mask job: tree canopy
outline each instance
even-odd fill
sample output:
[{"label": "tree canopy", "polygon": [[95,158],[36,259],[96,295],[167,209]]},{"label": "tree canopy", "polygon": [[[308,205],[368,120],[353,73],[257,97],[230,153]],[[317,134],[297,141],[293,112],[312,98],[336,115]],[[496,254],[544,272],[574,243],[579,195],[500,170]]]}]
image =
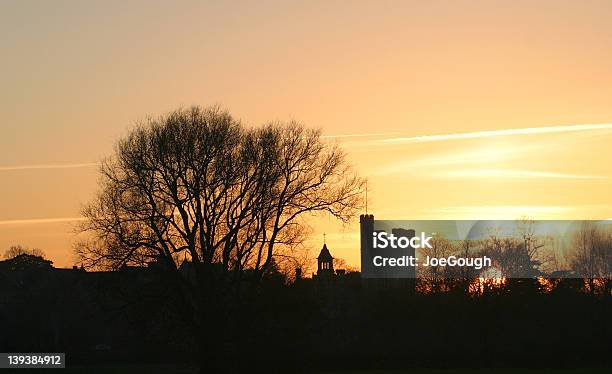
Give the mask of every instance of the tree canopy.
[{"label": "tree canopy", "polygon": [[215,107],[207,108],[193,107],[189,109],[180,109],[160,117],[147,119],[117,143],[114,155],[105,160],[101,168],[101,187],[97,197],[82,210],[86,220],[81,229],[94,235],[76,250],[85,265],[111,268],[163,259],[177,269],[184,258],[195,264],[221,264],[225,270],[241,271],[247,269],[261,276],[276,254],[289,251],[303,241],[308,228],[307,219],[313,214],[325,212],[343,221],[349,220],[360,205],[363,182],[346,163],[344,154],[337,145],[322,140],[318,130],[309,129],[296,122],[268,124],[262,127],[249,127],[236,120],[227,112]]}]

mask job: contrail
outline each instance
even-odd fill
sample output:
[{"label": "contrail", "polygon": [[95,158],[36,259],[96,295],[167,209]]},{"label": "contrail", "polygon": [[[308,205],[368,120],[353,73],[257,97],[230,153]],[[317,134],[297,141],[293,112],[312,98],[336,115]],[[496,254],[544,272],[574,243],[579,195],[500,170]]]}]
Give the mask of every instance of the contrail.
[{"label": "contrail", "polygon": [[395,132],[391,132],[393,133],[368,133],[350,134],[328,135],[324,135],[320,137],[322,138],[347,138],[366,137],[370,137],[385,136],[396,135],[399,133]]},{"label": "contrail", "polygon": [[65,218],[47,218],[31,219],[9,220],[0,220],[0,225],[20,225],[37,224],[56,223],[73,222],[82,221],[86,219],[83,217],[67,217]]},{"label": "contrail", "polygon": [[23,170],[46,169],[56,169],[75,168],[90,167],[99,165],[99,163],[77,163],[73,164],[52,164],[30,165],[3,166],[0,166],[0,171],[10,171]]},{"label": "contrail", "polygon": [[543,171],[519,170],[490,169],[468,169],[464,170],[453,170],[438,174],[436,176],[452,178],[456,177],[463,178],[469,177],[482,178],[490,177],[497,178],[544,178],[567,179],[609,179],[605,176],[591,175],[569,174]]},{"label": "contrail", "polygon": [[612,123],[606,123],[604,124],[587,124],[567,125],[525,128],[521,128],[497,130],[476,131],[474,132],[456,133],[433,135],[429,135],[406,137],[399,137],[376,140],[375,142],[388,143],[411,143],[430,142],[452,140],[457,140],[483,138],[518,135],[527,135],[553,133],[576,132],[582,131],[597,130],[612,129]]}]

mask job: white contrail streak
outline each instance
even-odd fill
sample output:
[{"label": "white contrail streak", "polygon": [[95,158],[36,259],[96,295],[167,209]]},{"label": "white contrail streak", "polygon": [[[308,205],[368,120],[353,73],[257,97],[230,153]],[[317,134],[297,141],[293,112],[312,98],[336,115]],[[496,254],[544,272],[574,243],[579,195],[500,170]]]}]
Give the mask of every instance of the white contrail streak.
[{"label": "white contrail streak", "polygon": [[31,219],[9,220],[0,220],[0,225],[21,225],[38,224],[55,223],[76,222],[85,220],[85,217],[67,217],[63,218],[45,218]]},{"label": "white contrail streak", "polygon": [[351,134],[329,135],[324,135],[320,137],[322,138],[349,138],[368,137],[389,136],[399,134],[396,132],[394,133],[367,133]]},{"label": "white contrail streak", "polygon": [[566,125],[528,128],[521,128],[497,130],[492,130],[458,133],[404,137],[399,137],[376,140],[376,142],[385,143],[413,143],[441,141],[471,139],[505,136],[520,135],[528,135],[554,133],[574,132],[596,130],[612,129],[612,123],[606,123],[602,124],[588,124]]},{"label": "white contrail streak", "polygon": [[29,165],[2,166],[0,166],[0,171],[11,171],[24,170],[45,169],[56,169],[75,168],[79,168],[97,166],[100,164],[98,163],[76,163],[74,164],[51,164]]},{"label": "white contrail streak", "polygon": [[567,179],[607,179],[607,177],[595,175],[585,175],[561,173],[542,171],[520,170],[490,169],[468,169],[466,170],[451,170],[436,175],[438,176],[452,178],[467,178],[471,177],[480,178],[485,178],[489,177],[496,178],[544,178]]}]

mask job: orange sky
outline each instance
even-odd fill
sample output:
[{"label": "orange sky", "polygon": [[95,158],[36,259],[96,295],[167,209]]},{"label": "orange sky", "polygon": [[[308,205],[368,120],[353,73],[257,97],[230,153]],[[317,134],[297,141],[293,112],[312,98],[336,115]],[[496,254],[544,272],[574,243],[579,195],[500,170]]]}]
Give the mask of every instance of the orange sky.
[{"label": "orange sky", "polygon": [[[525,214],[538,218],[612,218],[612,126],[589,127],[582,124],[612,124],[612,5],[607,1],[423,2],[217,2],[205,4],[186,2],[44,2],[10,1],[0,3],[0,252],[15,243],[42,248],[58,266],[72,266],[71,229],[80,207],[96,191],[96,162],[112,152],[112,145],[135,120],[182,106],[220,104],[252,126],[270,120],[295,119],[324,130],[325,135],[380,134],[373,136],[331,138],[343,145],[359,172],[370,180],[370,212],[382,219],[447,218],[516,218]],[[357,225],[344,228],[323,218],[315,224],[312,245],[318,251],[324,230],[333,255],[358,265]],[[544,131],[527,129],[561,125]]]}]

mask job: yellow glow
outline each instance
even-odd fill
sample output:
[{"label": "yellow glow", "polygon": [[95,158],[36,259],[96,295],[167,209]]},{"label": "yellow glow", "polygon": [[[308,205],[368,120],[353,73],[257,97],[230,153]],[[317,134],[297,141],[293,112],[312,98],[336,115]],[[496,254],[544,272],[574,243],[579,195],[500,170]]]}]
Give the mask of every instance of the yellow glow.
[{"label": "yellow glow", "polygon": [[[138,120],[189,105],[221,105],[249,125],[261,125],[267,121],[295,119],[322,130],[327,141],[340,143],[358,172],[369,179],[369,212],[379,219],[435,219],[536,218],[600,219],[612,217],[612,47],[612,6],[603,2],[528,2],[501,7],[495,2],[454,1],[434,6],[429,2],[395,2],[391,7],[372,2],[312,2],[260,3],[199,2],[178,7],[170,2],[140,4],[136,2],[106,3],[92,12],[91,4],[43,2],[0,2],[0,32],[6,52],[0,60],[0,107],[0,253],[14,243],[43,249],[58,266],[72,266],[72,225],[83,203],[93,198],[99,182],[95,161],[113,153],[113,144]],[[311,221],[314,230],[309,245],[316,253],[322,245],[322,233],[326,231],[331,254],[359,266],[358,219],[346,227],[325,216]]]}]

